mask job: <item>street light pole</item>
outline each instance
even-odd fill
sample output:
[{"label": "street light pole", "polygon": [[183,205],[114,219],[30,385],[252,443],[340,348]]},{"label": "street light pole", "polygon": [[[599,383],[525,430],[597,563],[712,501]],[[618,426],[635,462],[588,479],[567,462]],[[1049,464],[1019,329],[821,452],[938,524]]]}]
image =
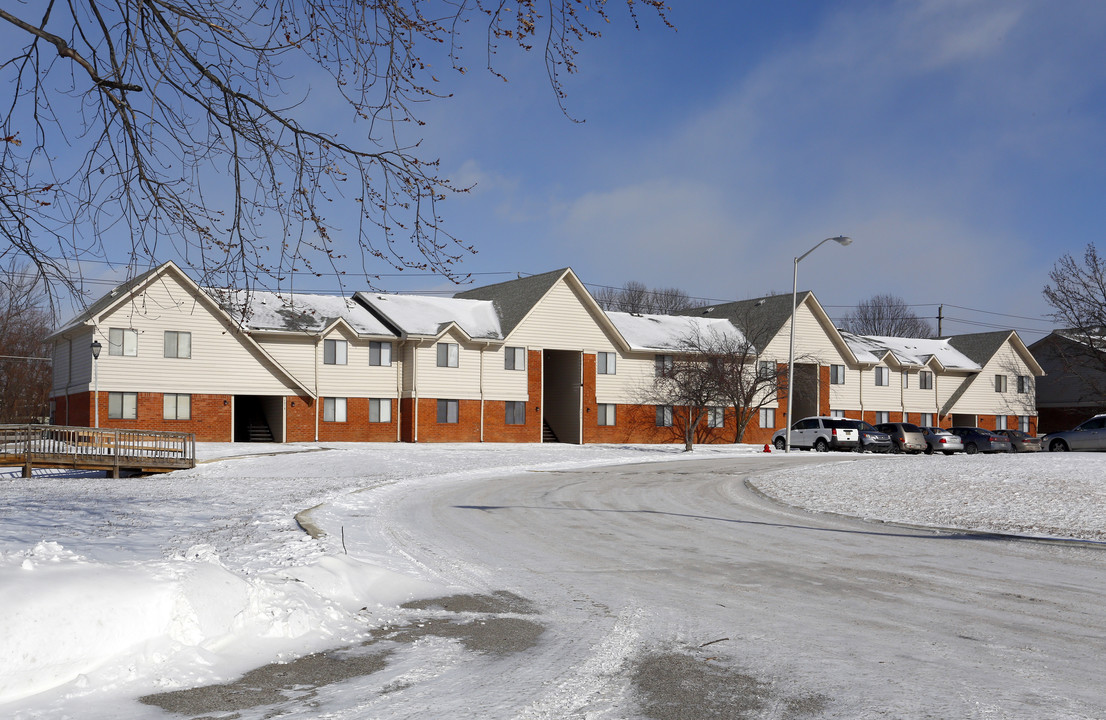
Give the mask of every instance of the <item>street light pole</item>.
[{"label": "street light pole", "polygon": [[98,390],[98,358],[102,348],[102,344],[98,340],[94,340],[91,346],[91,350],[93,358],[94,380],[94,427],[99,428],[99,413]]},{"label": "street light pole", "polygon": [[843,246],[848,246],[852,241],[851,237],[841,236],[824,239],[804,254],[795,258],[793,268],[793,289],[791,309],[787,393],[787,410],[786,414],[785,451],[789,453],[791,448],[791,430],[793,423],[792,414],[793,398],[795,329],[797,294],[797,269],[800,262],[823,244],[832,240]]}]

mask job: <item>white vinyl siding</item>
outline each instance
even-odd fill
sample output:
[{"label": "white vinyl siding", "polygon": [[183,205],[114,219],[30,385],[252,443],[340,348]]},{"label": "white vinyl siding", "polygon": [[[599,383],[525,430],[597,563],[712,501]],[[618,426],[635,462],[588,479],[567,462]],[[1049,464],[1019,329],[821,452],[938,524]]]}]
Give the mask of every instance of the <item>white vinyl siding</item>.
[{"label": "white vinyl siding", "polygon": [[[185,391],[194,394],[286,395],[292,392],[301,392],[261,353],[250,346],[247,339],[234,324],[221,318],[207,300],[179,282],[171,272],[150,283],[133,301],[122,303],[100,321],[102,328],[127,325],[134,343],[140,335],[152,339],[155,349],[125,359],[109,357],[110,343],[104,349],[98,362],[99,388],[140,389],[144,392],[160,393]],[[187,363],[165,358],[156,346],[161,345],[165,330],[189,333],[191,349],[202,348]],[[295,373],[306,385],[310,383],[314,366],[314,341],[307,339],[306,373]],[[82,347],[73,346],[75,372],[78,362],[91,361],[87,343]],[[290,373],[294,371],[278,359]]]},{"label": "white vinyl siding", "polygon": [[334,398],[326,397],[323,403],[323,420],[327,422],[347,422],[347,402],[346,398]]},{"label": "white vinyl siding", "polygon": [[138,333],[136,329],[126,328],[109,328],[108,338],[109,336],[108,351],[109,356],[137,356]]},{"label": "white vinyl siding", "polygon": [[168,420],[191,420],[191,396],[188,394],[179,394],[165,393],[163,396],[163,419]]},{"label": "white vinyl siding", "polygon": [[108,392],[108,419],[137,419],[137,393],[129,392]]},{"label": "white vinyl siding", "polygon": [[[419,396],[432,398],[480,399],[482,384],[485,394],[484,399],[493,399],[489,392],[491,383],[481,381],[482,348],[477,346],[469,347],[458,342],[425,343],[418,348],[415,356],[417,367],[413,370]],[[502,369],[503,361],[488,351],[483,359],[483,370],[486,378],[494,376],[510,375],[517,379],[518,386],[524,389],[521,397],[525,397],[525,373],[509,373]],[[456,347],[457,367],[440,367],[437,363],[440,352],[445,352],[447,360],[449,351],[441,351],[437,348],[444,344]],[[499,399],[520,399],[520,394],[513,397],[505,397]]]},{"label": "white vinyl siding", "polygon": [[173,358],[186,359],[191,358],[191,333],[180,331],[165,331],[163,344],[164,348],[164,357],[169,358]]}]

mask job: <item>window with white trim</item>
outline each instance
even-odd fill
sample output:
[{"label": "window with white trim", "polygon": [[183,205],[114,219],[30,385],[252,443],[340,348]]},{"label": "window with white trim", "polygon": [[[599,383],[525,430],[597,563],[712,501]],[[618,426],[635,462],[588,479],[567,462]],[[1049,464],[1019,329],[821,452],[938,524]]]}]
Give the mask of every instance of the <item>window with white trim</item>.
[{"label": "window with white trim", "polygon": [[1031,416],[1023,415],[1019,416],[1018,429],[1026,433],[1030,433],[1030,428]]},{"label": "window with white trim", "polygon": [[601,403],[597,405],[597,420],[599,426],[614,426],[616,417],[616,404]]},{"label": "window with white trim", "polygon": [[437,344],[437,367],[448,367],[455,368],[459,366],[459,345],[455,343],[441,342]]},{"label": "window with white trim", "polygon": [[931,427],[936,426],[933,413],[921,413],[921,422],[920,424],[924,427]]},{"label": "window with white trim", "polygon": [[504,355],[505,360],[504,369],[511,370],[521,371],[526,369],[526,351],[524,347],[506,347]]},{"label": "window with white trim", "polygon": [[109,328],[108,339],[109,337],[109,355],[118,356],[137,356],[137,330],[133,329],[115,328]]},{"label": "window with white trim", "polygon": [[191,357],[191,333],[182,331],[165,331],[163,344],[164,346],[164,357],[169,358],[176,358],[187,359]]},{"label": "window with white trim", "polygon": [[772,360],[760,360],[758,363],[758,377],[765,379],[769,379],[775,377],[776,373],[776,363]]},{"label": "window with white trim", "polygon": [[1017,393],[1022,394],[1029,393],[1031,388],[1029,376],[1021,375],[1017,375]]},{"label": "window with white trim", "polygon": [[392,404],[391,399],[384,398],[382,399],[370,398],[369,403],[369,423],[387,423],[391,422],[392,416]]},{"label": "window with white trim", "polygon": [[776,408],[760,408],[759,413],[759,426],[762,428],[774,428],[776,425],[776,421],[775,417],[776,413]]},{"label": "window with white trim", "polygon": [[875,413],[876,417],[876,424],[881,424],[890,422],[890,411],[878,411]]},{"label": "window with white trim", "polygon": [[525,401],[507,401],[505,404],[505,421],[507,425],[523,425],[526,423],[525,416]]},{"label": "window with white trim", "polygon": [[323,420],[327,422],[347,422],[347,398],[334,398],[326,397],[323,402]]},{"label": "window with white trim", "polygon": [[845,366],[842,364],[830,364],[830,385],[841,385],[845,383]]},{"label": "window with white trim", "polygon": [[111,419],[137,419],[137,393],[129,392],[108,392],[108,417]]},{"label": "window with white trim", "polygon": [[889,386],[889,368],[882,366],[876,366],[874,375],[876,386]]},{"label": "window with white trim", "polygon": [[933,389],[933,379],[934,375],[932,371],[919,371],[919,388],[925,390]]},{"label": "window with white trim", "polygon": [[837,418],[845,418],[845,410],[830,410],[830,417]]},{"label": "window with white trim", "polygon": [[672,406],[664,405],[656,406],[656,427],[671,427],[673,424]]},{"label": "window with white trim", "polygon": [[711,428],[720,428],[724,427],[725,409],[722,407],[708,407],[708,420],[707,425]]},{"label": "window with white trim", "polygon": [[659,354],[655,356],[655,377],[663,377],[672,372],[674,358],[672,355],[667,355]]},{"label": "window with white trim", "polygon": [[995,392],[1003,393],[1007,391],[1007,376],[1004,374],[995,374]]},{"label": "window with white trim", "polygon": [[441,424],[455,424],[459,422],[459,400],[449,400],[439,399],[437,402],[437,422]]},{"label": "window with white trim", "polygon": [[909,389],[909,374],[905,369],[902,373],[902,389]]},{"label": "window with white trim", "polygon": [[390,366],[392,362],[392,343],[389,341],[370,341],[369,348],[369,366]]},{"label": "window with white trim", "polygon": [[1003,415],[996,415],[996,430],[1004,430],[1008,429],[1007,416]]},{"label": "window with white trim", "polygon": [[327,365],[346,365],[348,348],[345,340],[326,339],[324,342],[324,357],[323,362]]},{"label": "window with white trim", "polygon": [[163,395],[163,419],[168,420],[190,420],[190,415],[191,395],[187,394],[173,394],[167,393]]},{"label": "window with white trim", "polygon": [[613,352],[597,352],[596,362],[597,374],[603,374],[612,375],[616,374],[616,354]]}]

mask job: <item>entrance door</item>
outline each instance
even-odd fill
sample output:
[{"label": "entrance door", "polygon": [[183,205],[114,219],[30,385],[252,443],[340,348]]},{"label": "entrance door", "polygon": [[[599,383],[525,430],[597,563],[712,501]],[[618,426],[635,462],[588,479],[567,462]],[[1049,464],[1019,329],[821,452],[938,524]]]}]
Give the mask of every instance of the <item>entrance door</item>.
[{"label": "entrance door", "polygon": [[582,443],[582,353],[577,351],[544,350],[543,355],[543,396],[542,413],[543,421],[549,428],[559,442],[578,444]]}]

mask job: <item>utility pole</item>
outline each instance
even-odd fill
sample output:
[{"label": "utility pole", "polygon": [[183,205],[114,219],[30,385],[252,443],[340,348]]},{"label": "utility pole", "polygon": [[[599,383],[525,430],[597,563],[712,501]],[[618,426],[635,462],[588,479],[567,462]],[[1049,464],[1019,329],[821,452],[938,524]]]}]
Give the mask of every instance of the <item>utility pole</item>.
[{"label": "utility pole", "polygon": [[943,310],[943,304],[939,305],[939,309],[937,319],[937,336],[940,337],[944,334],[942,332]]}]

